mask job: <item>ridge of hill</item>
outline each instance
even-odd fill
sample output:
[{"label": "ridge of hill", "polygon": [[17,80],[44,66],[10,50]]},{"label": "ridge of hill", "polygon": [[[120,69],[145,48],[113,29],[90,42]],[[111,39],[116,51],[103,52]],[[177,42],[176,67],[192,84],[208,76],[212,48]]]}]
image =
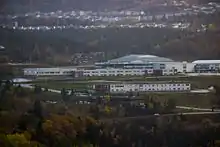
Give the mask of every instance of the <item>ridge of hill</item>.
[{"label": "ridge of hill", "polygon": [[[64,10],[66,11],[75,9],[78,10],[91,10],[95,11],[104,10],[115,10],[140,9],[145,9],[149,6],[165,3],[171,3],[174,1],[170,0],[165,0],[167,1],[161,0],[36,0],[38,1],[32,0],[1,0],[0,3],[0,12],[6,12],[13,13],[17,12],[38,11],[47,11],[60,10]],[[216,0],[185,0],[190,4],[198,4],[212,2],[219,2]]]}]

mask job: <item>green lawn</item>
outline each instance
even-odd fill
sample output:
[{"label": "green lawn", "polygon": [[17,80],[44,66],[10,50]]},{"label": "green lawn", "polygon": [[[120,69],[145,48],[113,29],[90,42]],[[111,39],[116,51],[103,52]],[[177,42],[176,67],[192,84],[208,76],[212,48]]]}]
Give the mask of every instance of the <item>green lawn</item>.
[{"label": "green lawn", "polygon": [[86,84],[77,83],[76,85],[76,83],[60,82],[46,82],[48,83],[44,82],[46,83],[35,83],[35,85],[42,86],[40,87],[51,89],[61,90],[62,88],[71,89],[88,89],[88,85]]},{"label": "green lawn", "polygon": [[152,81],[185,81],[190,82],[192,84],[192,88],[198,89],[201,88],[207,88],[211,85],[219,85],[220,87],[220,76],[207,76],[189,77],[183,77],[185,76],[179,77],[172,76],[154,77],[148,77],[138,76],[134,77],[128,76],[124,76],[126,77],[88,77],[84,79],[85,81],[92,80],[104,80],[121,81]]},{"label": "green lawn", "polygon": [[[87,89],[89,85],[85,83],[87,81],[96,80],[101,80],[123,81],[129,80],[132,81],[152,81],[150,82],[157,81],[184,81],[188,82],[192,84],[192,89],[199,89],[203,88],[207,89],[210,85],[219,85],[220,87],[220,76],[209,76],[191,77],[150,77],[143,77],[139,76],[141,77],[90,77],[86,79],[81,79],[78,81],[76,80],[74,84],[74,82],[60,81],[46,81],[48,82],[42,81],[40,81],[32,82],[43,87],[45,87],[55,89],[60,89],[65,88],[72,89]],[[80,81],[85,81],[84,83],[76,83]]]}]

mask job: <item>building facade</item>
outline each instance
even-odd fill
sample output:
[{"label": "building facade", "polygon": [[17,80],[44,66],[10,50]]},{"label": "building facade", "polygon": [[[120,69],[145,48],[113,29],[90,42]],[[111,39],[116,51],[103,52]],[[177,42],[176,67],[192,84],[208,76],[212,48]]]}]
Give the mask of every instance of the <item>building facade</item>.
[{"label": "building facade", "polygon": [[24,71],[24,76],[70,76],[75,74],[73,73],[77,70],[74,68],[25,68]]},{"label": "building facade", "polygon": [[163,57],[160,57],[152,55],[142,55],[132,54],[134,55],[129,55],[111,60],[105,62],[101,62],[95,63],[96,67],[99,68],[110,68],[129,69],[134,69],[153,70],[158,71],[160,70],[164,72],[165,73],[170,74],[168,71],[172,70],[175,73],[186,73],[193,72],[194,68],[194,64],[192,63],[184,62],[186,61],[180,62],[174,61],[171,59]]},{"label": "building facade", "polygon": [[199,60],[192,62],[195,64],[194,71],[194,72],[199,73],[219,73],[220,71],[220,60]]},{"label": "building facade", "polygon": [[83,76],[91,77],[94,76],[136,76],[159,75],[174,75],[175,71],[176,70],[170,69],[171,70],[164,69],[160,70],[148,69],[127,69],[111,68],[107,68],[105,69],[101,69],[85,70],[81,71],[83,72]]},{"label": "building facade", "polygon": [[94,85],[94,88],[97,89],[96,87],[101,87],[105,90],[111,93],[119,93],[136,92],[183,92],[190,91],[191,89],[191,84],[189,83],[185,83],[177,82],[179,83],[173,82],[163,82],[159,83],[109,83],[107,87],[106,84],[101,84],[103,86],[100,86],[100,84],[97,85]]}]

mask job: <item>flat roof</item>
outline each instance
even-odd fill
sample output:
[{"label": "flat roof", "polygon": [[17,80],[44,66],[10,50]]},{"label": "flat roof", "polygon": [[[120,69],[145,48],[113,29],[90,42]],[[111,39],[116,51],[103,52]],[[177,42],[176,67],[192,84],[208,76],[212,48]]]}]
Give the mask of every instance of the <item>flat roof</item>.
[{"label": "flat roof", "polygon": [[197,64],[220,64],[220,60],[195,60],[197,61],[193,61],[192,63]]}]

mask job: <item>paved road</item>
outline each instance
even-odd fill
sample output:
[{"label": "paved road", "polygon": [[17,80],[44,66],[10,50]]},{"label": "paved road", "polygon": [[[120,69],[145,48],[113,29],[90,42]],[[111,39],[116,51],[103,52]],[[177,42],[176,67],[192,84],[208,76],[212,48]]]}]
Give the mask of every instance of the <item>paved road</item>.
[{"label": "paved road", "polygon": [[[183,109],[191,110],[204,111],[210,111],[208,112],[212,111],[212,109],[202,108],[192,107],[180,106],[176,106],[176,108]],[[220,112],[220,109],[214,109],[215,112]]]},{"label": "paved road", "polygon": [[128,117],[124,117],[112,118],[99,120],[103,122],[116,121],[125,121],[139,119],[139,120],[142,119],[146,119],[160,117],[167,117],[171,116],[184,115],[205,115],[209,114],[211,115],[220,114],[220,111],[216,111],[218,112],[195,112],[179,113],[166,114],[158,115],[152,115],[142,116]]},{"label": "paved road", "polygon": [[[20,84],[21,87],[27,88],[34,89],[34,86],[33,86],[29,84]],[[60,90],[50,89],[47,90],[50,92],[56,93],[60,94],[62,92]],[[43,92],[45,89],[46,88],[42,88]]]},{"label": "paved road", "polygon": [[187,73],[189,74],[185,74],[188,76],[220,76],[220,73]]},{"label": "paved road", "polygon": [[210,90],[206,89],[197,89],[195,90],[191,90],[190,93],[202,93],[200,94],[205,93],[210,93]]}]

